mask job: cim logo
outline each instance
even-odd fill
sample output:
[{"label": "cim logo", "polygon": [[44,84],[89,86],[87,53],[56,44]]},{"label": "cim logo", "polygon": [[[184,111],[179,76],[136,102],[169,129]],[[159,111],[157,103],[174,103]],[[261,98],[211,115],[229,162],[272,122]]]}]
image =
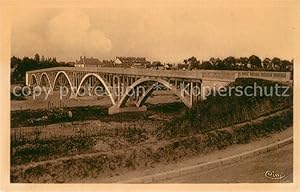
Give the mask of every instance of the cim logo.
[{"label": "cim logo", "polygon": [[269,171],[269,170],[265,172],[265,176],[270,179],[280,180],[286,178],[286,175],[281,174],[277,173],[273,172],[275,171]]}]

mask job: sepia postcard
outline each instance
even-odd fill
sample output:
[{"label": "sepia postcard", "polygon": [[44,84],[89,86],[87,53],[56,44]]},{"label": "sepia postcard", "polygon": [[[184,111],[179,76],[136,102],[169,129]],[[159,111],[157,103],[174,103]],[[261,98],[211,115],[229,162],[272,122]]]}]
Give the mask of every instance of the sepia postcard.
[{"label": "sepia postcard", "polygon": [[299,91],[296,66],[299,61],[300,2],[295,0],[248,0],[210,1],[206,0],[144,1],[1,1],[0,61],[1,65],[1,158],[1,191],[80,191],[84,190],[115,191],[192,191],[207,190],[227,191],[231,190],[264,191],[299,191],[299,146],[299,136],[297,107]]}]

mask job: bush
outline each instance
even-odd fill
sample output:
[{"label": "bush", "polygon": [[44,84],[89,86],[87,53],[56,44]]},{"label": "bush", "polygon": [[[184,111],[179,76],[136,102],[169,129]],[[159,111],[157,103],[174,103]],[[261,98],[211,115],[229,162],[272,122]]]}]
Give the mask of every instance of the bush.
[{"label": "bush", "polygon": [[[54,123],[60,123],[72,121],[76,121],[93,120],[101,118],[99,117],[107,116],[107,111],[105,108],[98,106],[87,106],[82,107],[71,107],[59,108],[55,108],[48,110],[44,109],[32,110],[26,110],[12,111],[11,114],[11,127],[18,127],[46,125]],[[68,111],[72,111],[73,116],[70,119],[68,116]]]},{"label": "bush", "polygon": [[[290,107],[293,103],[292,89],[290,88],[288,93],[290,97],[275,96],[277,95],[269,96],[252,96],[252,97],[244,95],[240,96],[236,96],[233,89],[232,95],[223,97],[218,95],[214,96],[212,95],[207,97],[207,99],[194,105],[192,108],[187,110],[179,116],[168,122],[162,127],[156,130],[158,137],[173,138],[171,137],[185,136],[199,133],[203,133],[208,131],[243,122],[283,109]],[[246,86],[254,86],[254,82],[259,86],[264,86],[269,89],[271,86],[275,86],[275,83],[266,80],[248,79],[241,79],[241,78],[232,83],[228,86],[242,86],[244,90]]]},{"label": "bush", "polygon": [[[68,180],[72,181],[72,179],[77,178],[105,176],[114,174],[113,171],[123,168],[130,170],[140,167],[152,167],[154,163],[174,161],[190,156],[202,154],[214,150],[222,149],[235,143],[248,143],[252,138],[265,136],[271,133],[285,129],[292,124],[293,113],[290,111],[283,114],[269,118],[261,122],[252,125],[248,124],[236,128],[225,130],[214,130],[195,136],[191,136],[174,141],[168,142],[157,149],[146,147],[139,148],[117,153],[111,153],[88,156],[84,158],[73,158],[59,162],[40,165],[23,170],[12,170],[11,175],[11,182],[68,182]],[[68,149],[72,149],[73,145],[71,141],[68,142],[70,143],[66,145]],[[83,142],[81,140],[78,144]],[[88,145],[82,145],[85,147]]]},{"label": "bush", "polygon": [[11,157],[11,164],[14,165],[18,164],[22,164],[34,161],[48,160],[50,156],[51,157],[59,156],[64,155],[68,155],[76,153],[90,149],[95,143],[95,139],[81,135],[71,136],[73,137],[54,139],[44,140],[40,140],[36,141],[36,140],[31,141],[31,143],[27,141],[27,145],[22,145],[22,142],[18,147],[18,143],[11,143],[11,150],[14,154]]}]

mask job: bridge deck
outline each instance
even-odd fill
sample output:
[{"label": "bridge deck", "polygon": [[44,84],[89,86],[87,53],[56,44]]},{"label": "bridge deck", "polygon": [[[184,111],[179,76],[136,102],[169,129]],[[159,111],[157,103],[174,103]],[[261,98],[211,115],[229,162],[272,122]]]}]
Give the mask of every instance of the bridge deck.
[{"label": "bridge deck", "polygon": [[179,78],[192,79],[199,79],[206,80],[217,79],[221,81],[231,81],[238,77],[247,77],[268,79],[276,81],[282,81],[287,82],[291,81],[291,72],[281,72],[259,71],[243,71],[221,70],[194,70],[190,71],[176,70],[155,70],[151,69],[129,68],[121,68],[99,67],[87,67],[83,68],[73,67],[56,67],[52,68],[49,68],[31,71],[27,72],[28,74],[44,72],[57,71],[82,72],[86,72],[93,73],[97,72],[102,73],[116,74],[123,75],[146,76],[151,77]]}]

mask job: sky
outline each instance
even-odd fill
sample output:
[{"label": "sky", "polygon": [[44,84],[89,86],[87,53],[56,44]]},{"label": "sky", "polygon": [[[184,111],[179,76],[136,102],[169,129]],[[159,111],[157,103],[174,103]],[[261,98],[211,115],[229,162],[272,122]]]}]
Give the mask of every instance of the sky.
[{"label": "sky", "polygon": [[79,8],[60,7],[48,8],[15,8],[13,15],[11,40],[12,44],[12,55],[20,57],[28,56],[33,57],[35,53],[49,57],[55,57],[60,61],[74,61],[81,56],[94,57],[101,59],[113,59],[118,56],[134,56],[145,57],[152,61],[157,60],[165,62],[181,62],[185,59],[194,56],[201,60],[209,59],[210,57],[247,56],[254,54],[262,57],[279,57],[285,59],[293,59],[296,53],[295,47],[296,31],[296,22],[297,7],[293,1],[268,1],[258,4],[253,1],[246,3],[221,3],[224,1],[204,1],[194,4],[162,4],[130,6],[98,6],[94,8],[85,7]]}]

